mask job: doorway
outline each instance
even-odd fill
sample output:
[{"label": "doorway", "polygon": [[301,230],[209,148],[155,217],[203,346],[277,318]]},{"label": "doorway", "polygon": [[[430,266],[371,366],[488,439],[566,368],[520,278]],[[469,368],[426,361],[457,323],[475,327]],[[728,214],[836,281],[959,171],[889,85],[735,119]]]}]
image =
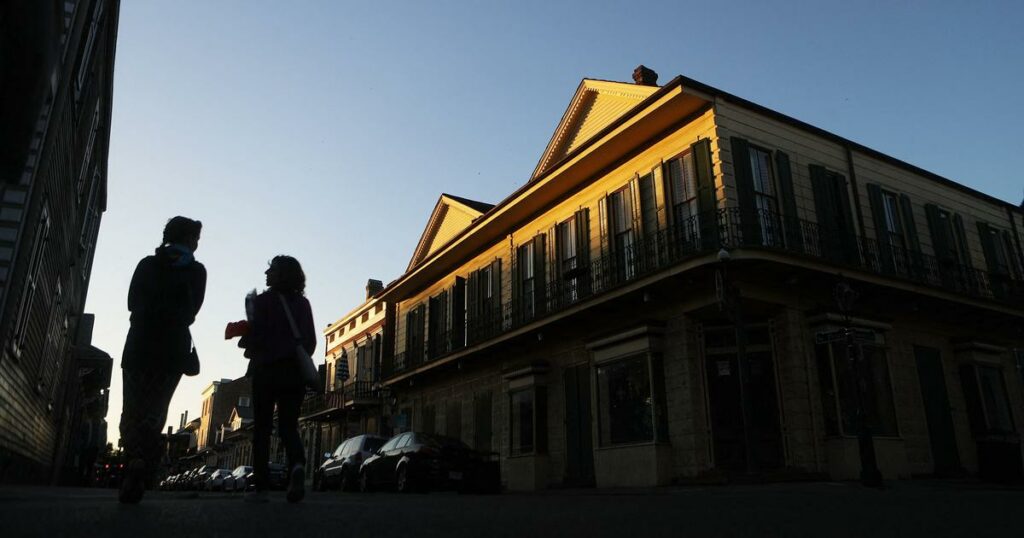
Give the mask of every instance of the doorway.
[{"label": "doorway", "polygon": [[938,349],[920,346],[913,346],[928,429],[935,475],[957,474],[961,468],[954,428],[941,359],[941,355]]},{"label": "doorway", "polygon": [[592,430],[591,397],[591,368],[588,363],[565,368],[563,377],[565,394],[566,414],[565,418],[566,436],[566,474],[565,481],[567,485],[584,486],[594,486],[595,480]]},{"label": "doorway", "polygon": [[[778,469],[784,466],[784,455],[776,388],[776,378],[768,324],[746,326],[747,343],[742,358],[737,347],[737,327],[704,328],[705,365],[715,467],[728,472],[751,473]],[[743,399],[749,399],[748,416],[744,418]]]}]

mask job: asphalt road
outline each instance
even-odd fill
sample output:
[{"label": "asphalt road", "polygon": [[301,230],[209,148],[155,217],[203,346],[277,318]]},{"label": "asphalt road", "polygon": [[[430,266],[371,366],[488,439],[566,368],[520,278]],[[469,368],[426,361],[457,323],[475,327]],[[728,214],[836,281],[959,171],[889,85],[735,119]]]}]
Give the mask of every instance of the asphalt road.
[{"label": "asphalt road", "polygon": [[205,493],[194,499],[181,498],[181,494],[150,492],[139,506],[119,506],[113,490],[0,486],[0,537],[9,538],[24,536],[131,536],[140,538],[210,536],[227,536],[459,537],[612,536],[623,538],[674,536],[869,536],[873,538],[887,536],[994,536],[1009,537],[1024,536],[1024,489],[962,483],[921,481],[895,483],[883,490],[870,490],[848,483],[811,483],[741,486],[680,487],[634,490],[571,490],[521,494],[482,495],[373,493],[311,493],[303,503],[290,505],[276,492],[267,505],[244,504],[237,495]]}]

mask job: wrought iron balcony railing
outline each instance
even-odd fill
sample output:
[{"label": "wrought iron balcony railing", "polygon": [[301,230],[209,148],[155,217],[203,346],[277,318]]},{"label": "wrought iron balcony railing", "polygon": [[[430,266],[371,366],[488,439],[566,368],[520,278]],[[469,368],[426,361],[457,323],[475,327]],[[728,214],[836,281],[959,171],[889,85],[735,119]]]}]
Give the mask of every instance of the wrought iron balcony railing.
[{"label": "wrought iron balcony railing", "polygon": [[532,297],[522,299],[513,297],[497,305],[484,305],[482,315],[466,319],[464,328],[435,334],[432,341],[395,355],[390,368],[385,367],[383,374],[386,378],[494,337],[568,308],[592,297],[698,256],[724,248],[754,248],[778,251],[819,260],[832,265],[874,273],[973,297],[1018,305],[1024,304],[1024,283],[1007,275],[993,273],[903,247],[858,236],[833,225],[786,217],[772,211],[758,210],[744,214],[737,208],[727,208],[703,215],[693,216],[672,226],[622,242],[615,248],[548,280]]}]

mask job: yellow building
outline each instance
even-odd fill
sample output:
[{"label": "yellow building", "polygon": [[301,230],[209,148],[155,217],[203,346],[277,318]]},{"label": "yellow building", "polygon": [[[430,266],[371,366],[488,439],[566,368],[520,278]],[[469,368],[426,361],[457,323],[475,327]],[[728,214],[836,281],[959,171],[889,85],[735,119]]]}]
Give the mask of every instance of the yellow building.
[{"label": "yellow building", "polygon": [[395,424],[460,438],[476,448],[501,453],[503,482],[514,490],[567,484],[650,485],[692,480],[806,477],[857,478],[872,462],[862,462],[857,437],[868,432],[879,470],[886,479],[949,474],[1020,476],[1024,397],[1013,351],[1024,347],[1024,292],[1021,250],[1023,209],[682,75],[659,87],[654,73],[640,66],[632,84],[584,79],[528,181],[494,207],[444,195],[435,209],[407,271],[376,297],[387,305],[382,362],[383,380],[394,396]]}]

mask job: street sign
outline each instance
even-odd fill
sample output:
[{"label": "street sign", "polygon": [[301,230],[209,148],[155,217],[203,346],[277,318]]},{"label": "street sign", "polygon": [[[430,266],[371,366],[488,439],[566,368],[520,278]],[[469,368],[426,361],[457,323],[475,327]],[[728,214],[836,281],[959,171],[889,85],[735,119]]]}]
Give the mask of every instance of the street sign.
[{"label": "street sign", "polygon": [[824,331],[817,332],[815,336],[815,344],[825,344],[838,341],[842,341],[846,339],[845,331],[841,329],[838,330]]}]

